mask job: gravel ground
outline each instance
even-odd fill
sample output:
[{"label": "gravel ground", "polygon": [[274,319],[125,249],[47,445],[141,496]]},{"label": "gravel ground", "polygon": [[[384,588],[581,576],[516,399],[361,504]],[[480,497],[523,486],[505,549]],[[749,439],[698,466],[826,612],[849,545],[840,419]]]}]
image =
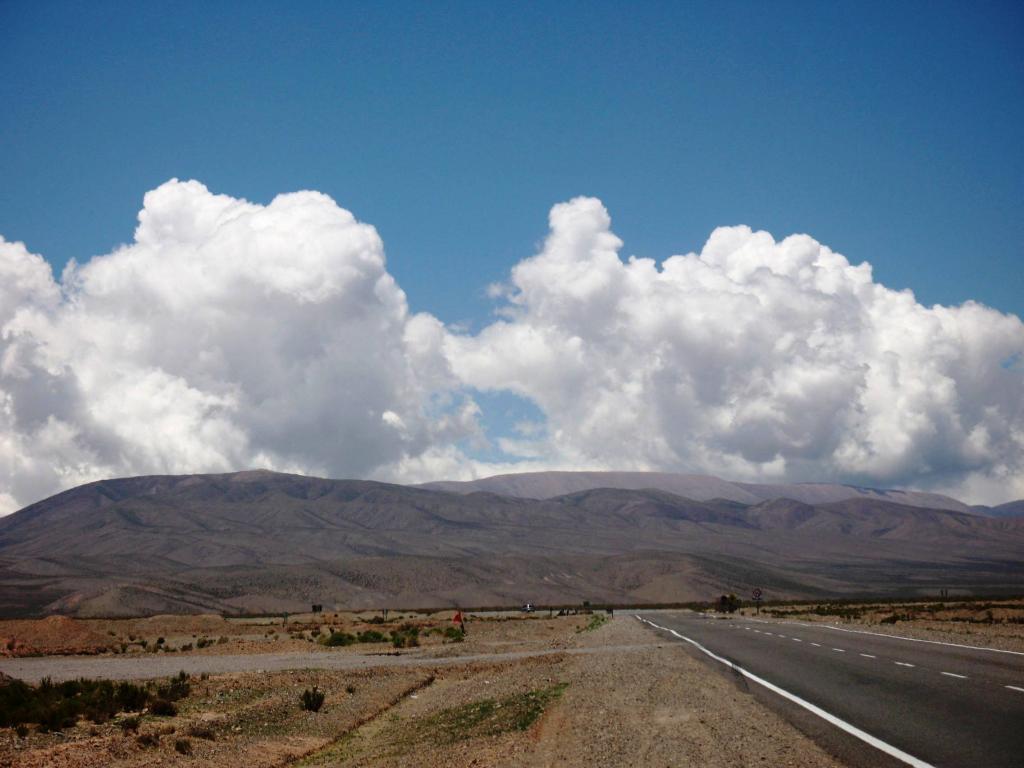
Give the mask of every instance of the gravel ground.
[{"label": "gravel ground", "polygon": [[[91,657],[5,660],[0,668],[33,662],[73,675],[106,676],[137,662],[144,664],[143,678],[156,675],[153,664],[168,662],[171,674],[184,666],[215,673],[208,679],[193,678],[193,689],[174,718],[143,717],[137,733],[123,732],[116,722],[95,725],[84,722],[62,734],[33,733],[19,740],[10,729],[0,729],[0,766],[15,768],[141,768],[145,766],[340,766],[366,768],[413,764],[420,768],[463,766],[592,768],[596,766],[800,766],[826,768],[841,765],[793,727],[759,703],[730,679],[692,657],[682,645],[666,642],[626,615],[581,631],[590,620],[506,623],[476,628],[473,642],[419,649],[396,656],[366,656],[347,648],[335,653],[131,658]],[[320,713],[303,712],[297,704],[300,692],[313,684],[328,693]],[[336,664],[330,668],[273,671],[275,664]],[[175,751],[179,740],[189,741],[189,755]],[[197,726],[208,726],[210,737],[195,736]],[[245,672],[231,671],[232,664],[245,666]]]},{"label": "gravel ground", "polygon": [[[303,765],[372,768],[404,764],[414,754],[416,766],[431,768],[454,765],[510,767],[679,766],[722,768],[737,766],[803,766],[807,768],[837,768],[842,765],[793,727],[755,701],[753,697],[688,654],[679,644],[646,644],[652,635],[633,619],[623,616],[574,639],[575,651],[603,649],[601,653],[564,653],[478,671],[458,672],[436,682],[413,699],[405,700],[384,718],[371,722],[349,737],[310,757]],[[416,725],[445,722],[444,713],[460,713],[472,702],[491,701],[508,706],[509,697],[566,683],[564,693],[549,705],[541,717],[526,730],[480,735],[468,728],[464,738],[410,741],[409,735],[428,732]]]}]

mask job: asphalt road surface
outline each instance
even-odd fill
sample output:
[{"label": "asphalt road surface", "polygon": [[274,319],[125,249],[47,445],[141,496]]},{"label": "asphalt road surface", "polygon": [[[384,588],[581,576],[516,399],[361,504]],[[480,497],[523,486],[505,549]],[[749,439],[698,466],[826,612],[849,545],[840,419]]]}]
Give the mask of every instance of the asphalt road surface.
[{"label": "asphalt road surface", "polygon": [[[997,768],[1024,767],[1024,654],[923,642],[794,622],[757,620],[750,618],[717,619],[689,612],[658,611],[636,615],[653,626],[652,631],[681,643],[712,665],[729,672],[724,660],[736,666],[739,678],[763,699],[777,699],[782,709],[816,723],[819,730],[858,745],[862,764],[896,764]],[[812,714],[805,703],[824,711]],[[863,736],[850,736],[850,729],[862,731]],[[767,687],[751,675],[776,687]],[[872,738],[881,742],[869,747]]]}]

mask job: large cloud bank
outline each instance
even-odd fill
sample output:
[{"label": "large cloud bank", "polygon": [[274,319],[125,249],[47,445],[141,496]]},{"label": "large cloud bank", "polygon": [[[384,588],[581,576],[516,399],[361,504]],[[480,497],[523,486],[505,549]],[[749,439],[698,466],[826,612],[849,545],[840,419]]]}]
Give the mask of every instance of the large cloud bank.
[{"label": "large cloud bank", "polygon": [[[67,270],[58,284],[44,259],[0,237],[0,511],[8,511],[74,484],[106,476],[163,472],[225,471],[255,466],[347,477],[419,480],[529,467],[647,469],[709,472],[735,479],[823,479],[938,489],[985,502],[1024,496],[1024,373],[1024,326],[1019,319],[976,304],[928,308],[873,281],[868,264],[855,265],[805,235],[775,240],[742,226],[716,229],[700,254],[624,261],[601,202],[583,197],[552,208],[549,236],[540,252],[515,266],[499,294],[498,319],[477,334],[458,333],[427,314],[410,314],[405,295],[386,271],[383,246],[375,230],[317,192],[281,195],[266,207],[212,193],[196,182],[172,181],[147,194],[133,243]],[[508,435],[482,435],[475,393],[510,391],[535,403],[543,418]],[[504,452],[504,465],[478,463],[472,455],[490,440]]]}]

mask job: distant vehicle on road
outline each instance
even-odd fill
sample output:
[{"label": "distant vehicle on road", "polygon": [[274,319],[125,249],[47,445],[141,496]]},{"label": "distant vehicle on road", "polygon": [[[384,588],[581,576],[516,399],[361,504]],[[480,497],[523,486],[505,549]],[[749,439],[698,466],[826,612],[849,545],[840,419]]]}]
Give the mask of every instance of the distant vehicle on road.
[{"label": "distant vehicle on road", "polygon": [[522,606],[521,611],[524,612],[531,613],[535,611],[535,606],[531,603],[526,603]]}]

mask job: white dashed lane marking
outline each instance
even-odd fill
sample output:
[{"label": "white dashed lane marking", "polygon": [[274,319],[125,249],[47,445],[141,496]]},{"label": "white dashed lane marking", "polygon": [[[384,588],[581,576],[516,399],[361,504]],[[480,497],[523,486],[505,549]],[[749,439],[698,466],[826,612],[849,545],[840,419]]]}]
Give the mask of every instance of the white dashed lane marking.
[{"label": "white dashed lane marking", "polygon": [[[801,638],[793,637],[788,637],[780,633],[774,633],[767,631],[763,631],[750,626],[742,626],[743,630],[752,631],[758,634],[792,640],[800,643],[804,642]],[[941,675],[957,679],[970,679],[967,675],[952,672],[940,671]],[[899,661],[893,661],[895,665],[907,668],[916,668],[915,664]],[[1024,693],[1024,687],[1009,685],[1004,685],[1005,688],[1014,691]],[[877,655],[865,653],[859,653],[858,656],[868,659],[877,659]],[[836,647],[832,647],[831,650],[840,653],[847,653],[846,649]],[[809,645],[818,648],[822,648],[822,644],[811,641],[807,641]],[[740,625],[731,624],[730,628],[736,629],[740,628]],[[875,633],[864,633],[867,634],[877,634]]]}]

